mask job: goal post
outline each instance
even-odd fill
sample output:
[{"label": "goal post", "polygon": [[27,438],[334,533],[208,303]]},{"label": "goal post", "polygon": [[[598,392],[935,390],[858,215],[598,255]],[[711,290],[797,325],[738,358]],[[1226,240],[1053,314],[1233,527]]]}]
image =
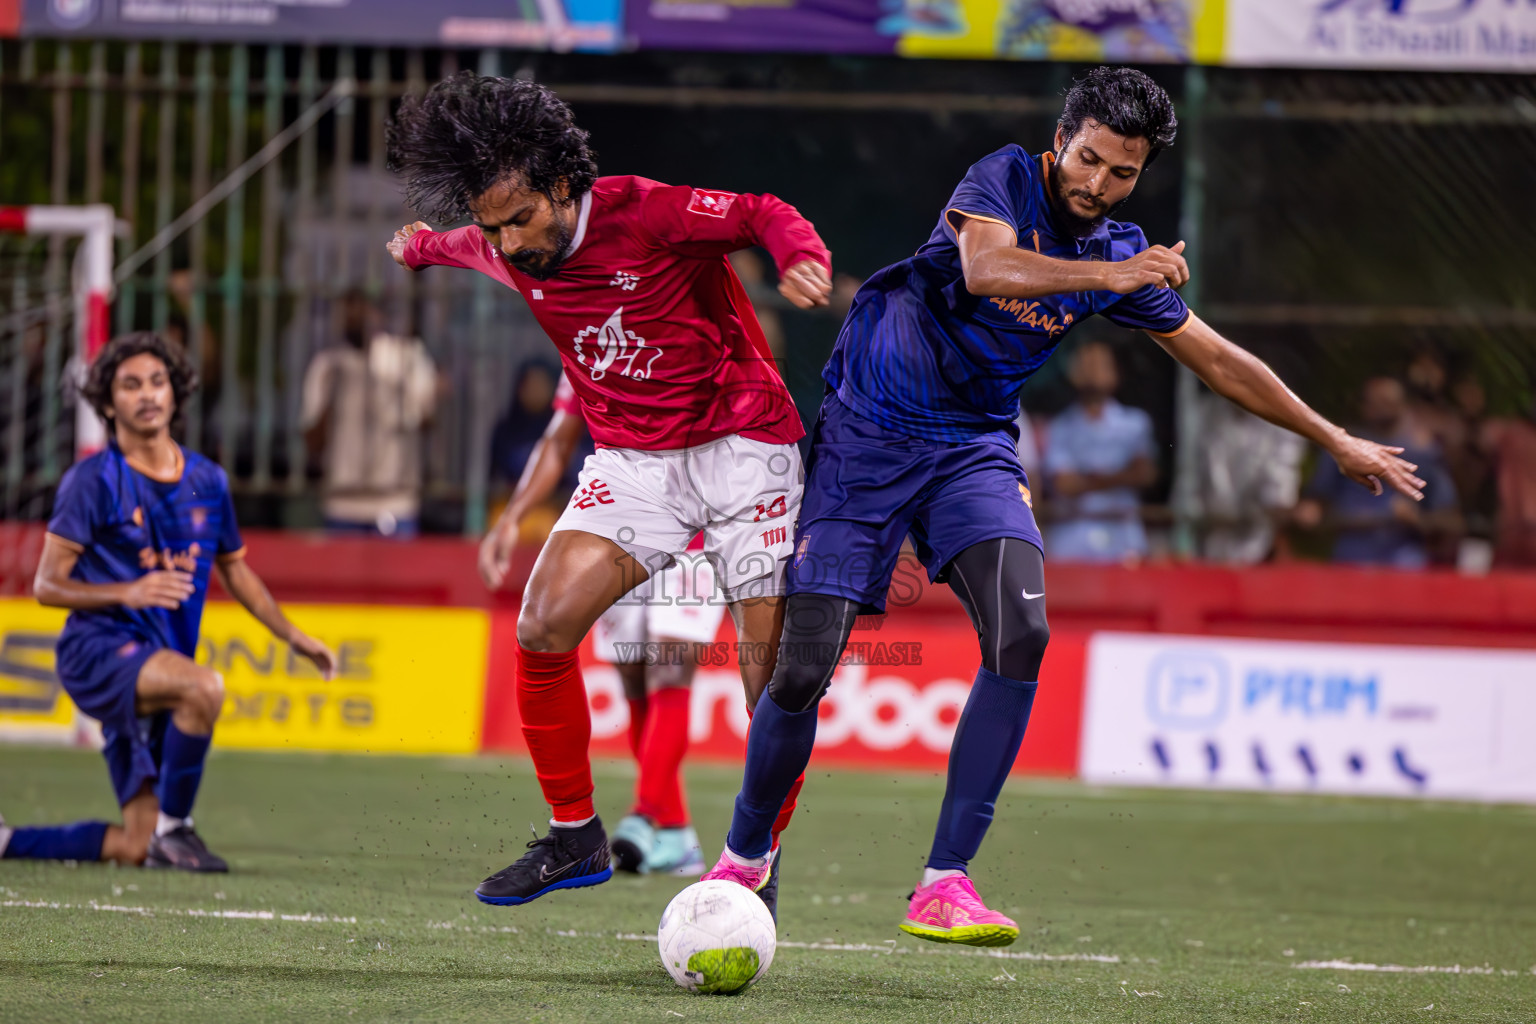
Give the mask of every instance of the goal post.
[{"label": "goal post", "polygon": [[[0,206],[0,232],[33,236],[76,236],[81,240],[75,256],[72,277],[72,293],[75,342],[74,355],[77,371],[82,373],[105,344],[109,335],[109,320],[113,283],[114,237],[116,225],[115,211],[107,204],[71,206],[32,205],[20,206]],[[103,424],[82,400],[76,410],[76,452],[78,457],[101,449],[107,443]]]}]

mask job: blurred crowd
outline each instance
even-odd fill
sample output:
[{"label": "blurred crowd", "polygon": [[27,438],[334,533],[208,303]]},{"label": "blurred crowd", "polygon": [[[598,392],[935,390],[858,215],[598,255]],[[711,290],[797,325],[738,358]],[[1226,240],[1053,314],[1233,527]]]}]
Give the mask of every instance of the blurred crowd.
[{"label": "blurred crowd", "polygon": [[[1125,387],[1114,343],[1092,336],[1072,342],[1058,358],[1074,400],[1051,416],[1020,412],[1018,445],[1051,561],[1122,564],[1165,559],[1187,549],[1214,563],[1244,565],[1305,559],[1400,569],[1445,567],[1476,575],[1495,567],[1536,567],[1536,402],[1521,415],[1492,415],[1478,374],[1430,346],[1416,348],[1400,367],[1361,382],[1352,415],[1342,424],[1359,436],[1400,447],[1426,484],[1422,503],[1391,493],[1374,494],[1344,478],[1328,454],[1208,392],[1200,393],[1194,487],[1173,495],[1171,449],[1150,412],[1125,399],[1139,390]],[[426,438],[449,387],[420,336],[386,330],[386,318],[365,293],[354,289],[333,304],[329,336],[305,367],[299,422],[325,526],[334,531],[409,539],[420,530]],[[777,297],[770,263],[751,249],[732,258],[808,425],[813,421],[821,389],[819,369],[860,282],[840,274],[830,315],[803,320]],[[520,476],[551,418],[561,367],[551,351],[518,364],[487,444],[493,519]],[[170,279],[167,335],[196,349],[203,381],[196,411],[201,449],[216,455],[221,445],[223,371],[220,347],[210,327],[188,338],[189,281],[178,271]],[[522,534],[535,543],[545,535],[561,509],[556,504],[533,512]],[[25,334],[35,345],[26,394],[41,394],[41,328]],[[0,397],[0,429],[14,430],[22,416]],[[591,446],[587,440],[566,472],[566,494]],[[40,416],[28,404],[25,431],[30,441]]]},{"label": "blurred crowd", "polygon": [[[1353,419],[1344,425],[1358,436],[1400,447],[1426,484],[1421,503],[1388,491],[1376,495],[1344,477],[1329,454],[1207,392],[1202,397],[1194,521],[1198,554],[1212,562],[1243,565],[1320,555],[1336,563],[1406,569],[1442,566],[1477,575],[1492,567],[1536,567],[1536,406],[1517,418],[1489,416],[1483,386],[1470,370],[1455,374],[1443,353],[1428,347],[1416,349],[1400,375],[1379,375],[1362,382]],[[1145,504],[1145,495],[1158,481],[1159,468],[1152,419],[1115,399],[1120,383],[1115,352],[1103,341],[1086,341],[1073,349],[1067,374],[1077,399],[1054,418],[1020,417],[1020,455],[1033,479],[1044,482],[1038,505],[1052,561],[1135,563],[1156,554],[1156,539],[1172,518]]]},{"label": "blurred crowd", "polygon": [[[1207,392],[1200,395],[1197,485],[1191,497],[1192,547],[1206,561],[1239,565],[1322,557],[1337,563],[1407,569],[1441,566],[1478,574],[1494,567],[1536,567],[1536,409],[1521,417],[1489,416],[1482,384],[1472,371],[1455,372],[1441,351],[1417,349],[1399,374],[1374,376],[1361,384],[1353,417],[1344,425],[1358,436],[1401,447],[1426,484],[1422,503],[1391,493],[1373,494],[1344,477],[1327,453]],[[1131,564],[1172,555],[1178,523],[1166,502],[1171,465],[1149,412],[1124,402],[1119,360],[1111,343],[1088,337],[1063,353],[1074,400],[1053,417],[1019,414],[1019,447],[1052,562]],[[364,294],[345,296],[336,342],[316,354],[304,381],[302,420],[312,456],[320,468],[325,522],[331,529],[400,537],[415,535],[421,484],[421,440],[442,391],[422,341],[388,334]],[[553,414],[560,369],[552,354],[521,363],[489,442],[493,494],[504,500],[522,473]],[[771,268],[758,252],[746,251],[733,258],[776,356],[783,362],[787,325],[773,288]],[[533,511],[522,532],[532,541],[543,537],[560,512],[556,504]],[[858,281],[839,279],[836,298],[842,311],[850,304]],[[568,468],[564,493],[573,487],[588,440]]]}]

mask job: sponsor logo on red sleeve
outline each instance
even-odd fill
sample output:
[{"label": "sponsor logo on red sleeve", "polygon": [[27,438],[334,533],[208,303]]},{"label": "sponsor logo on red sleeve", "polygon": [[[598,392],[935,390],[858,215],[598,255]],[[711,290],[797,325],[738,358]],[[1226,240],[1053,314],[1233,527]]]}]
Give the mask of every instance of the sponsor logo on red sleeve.
[{"label": "sponsor logo on red sleeve", "polygon": [[688,212],[724,219],[738,194],[728,192],[699,189],[694,189],[688,208]]}]

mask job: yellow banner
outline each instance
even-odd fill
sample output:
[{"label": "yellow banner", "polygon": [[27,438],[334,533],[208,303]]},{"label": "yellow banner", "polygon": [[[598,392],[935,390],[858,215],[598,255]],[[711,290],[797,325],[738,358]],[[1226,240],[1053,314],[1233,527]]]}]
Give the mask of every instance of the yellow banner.
[{"label": "yellow banner", "polygon": [[66,617],[63,611],[43,607],[29,599],[0,599],[0,738],[69,743],[76,738],[76,709],[58,682],[54,670],[54,645]]},{"label": "yellow banner", "polygon": [[886,30],[899,30],[896,52],[906,57],[995,59],[1004,58],[1083,62],[1134,63],[1217,63],[1220,59],[1225,2],[1221,0],[1147,0],[1138,4],[1087,2],[1065,4],[1043,0],[904,0],[899,14],[884,20]]},{"label": "yellow banner", "polygon": [[[205,610],[197,660],[223,673],[227,698],[215,735],[216,746],[248,749],[293,749],[401,753],[471,753],[479,750],[489,635],[489,616],[480,610],[359,606],[293,605],[284,610],[302,629],[327,643],[338,655],[336,678],[326,682],[311,664],[274,639],[238,605],[212,602]],[[75,710],[54,677],[53,644],[66,616],[25,599],[0,600],[0,735],[74,736]]]}]

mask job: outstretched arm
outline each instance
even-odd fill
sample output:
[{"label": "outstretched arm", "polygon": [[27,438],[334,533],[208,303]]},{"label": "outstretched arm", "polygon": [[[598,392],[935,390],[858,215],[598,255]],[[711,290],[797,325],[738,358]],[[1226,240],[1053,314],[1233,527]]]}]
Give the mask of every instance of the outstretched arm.
[{"label": "outstretched arm", "polygon": [[1414,474],[1418,467],[1398,457],[1404,450],[1357,438],[1322,417],[1303,402],[1261,360],[1225,339],[1191,312],[1186,328],[1172,337],[1147,332],[1176,359],[1196,373],[1212,390],[1256,415],[1307,438],[1331,454],[1345,476],[1379,494],[1386,485],[1417,501],[1422,499],[1425,482]]},{"label": "outstretched arm", "polygon": [[1183,286],[1189,277],[1187,265],[1182,257],[1183,241],[1171,247],[1153,246],[1128,259],[1116,262],[1062,260],[1019,248],[1013,230],[1004,224],[951,211],[952,216],[963,218],[957,233],[962,268],[968,292],[981,297],[1028,299],[1067,292],[1104,291],[1127,294],[1149,285],[1160,288]]},{"label": "outstretched arm", "polygon": [[244,608],[273,634],[316,665],[326,679],[331,679],[335,666],[335,656],[326,645],[302,632],[287,619],[261,579],[241,556],[217,561],[216,567],[222,585]]},{"label": "outstretched arm", "polygon": [[477,270],[510,287],[515,287],[503,260],[487,241],[483,233],[473,225],[444,231],[436,231],[424,222],[418,221],[398,229],[385,247],[396,262],[407,269],[418,270],[430,265],[441,265]]},{"label": "outstretched arm", "polygon": [[803,217],[795,207],[772,195],[741,194],[672,186],[653,189],[643,202],[642,219],[647,229],[663,244],[684,254],[702,257],[722,255],[759,244],[772,255],[780,275],[779,293],[799,308],[806,309],[828,305],[831,291],[830,253],[810,222]]},{"label": "outstretched arm", "polygon": [[559,482],[584,430],[583,418],[557,410],[530,456],[511,498],[496,523],[486,535],[480,546],[478,568],[483,582],[491,590],[499,589],[505,581],[519,534],[519,524],[530,509],[547,499]]}]

